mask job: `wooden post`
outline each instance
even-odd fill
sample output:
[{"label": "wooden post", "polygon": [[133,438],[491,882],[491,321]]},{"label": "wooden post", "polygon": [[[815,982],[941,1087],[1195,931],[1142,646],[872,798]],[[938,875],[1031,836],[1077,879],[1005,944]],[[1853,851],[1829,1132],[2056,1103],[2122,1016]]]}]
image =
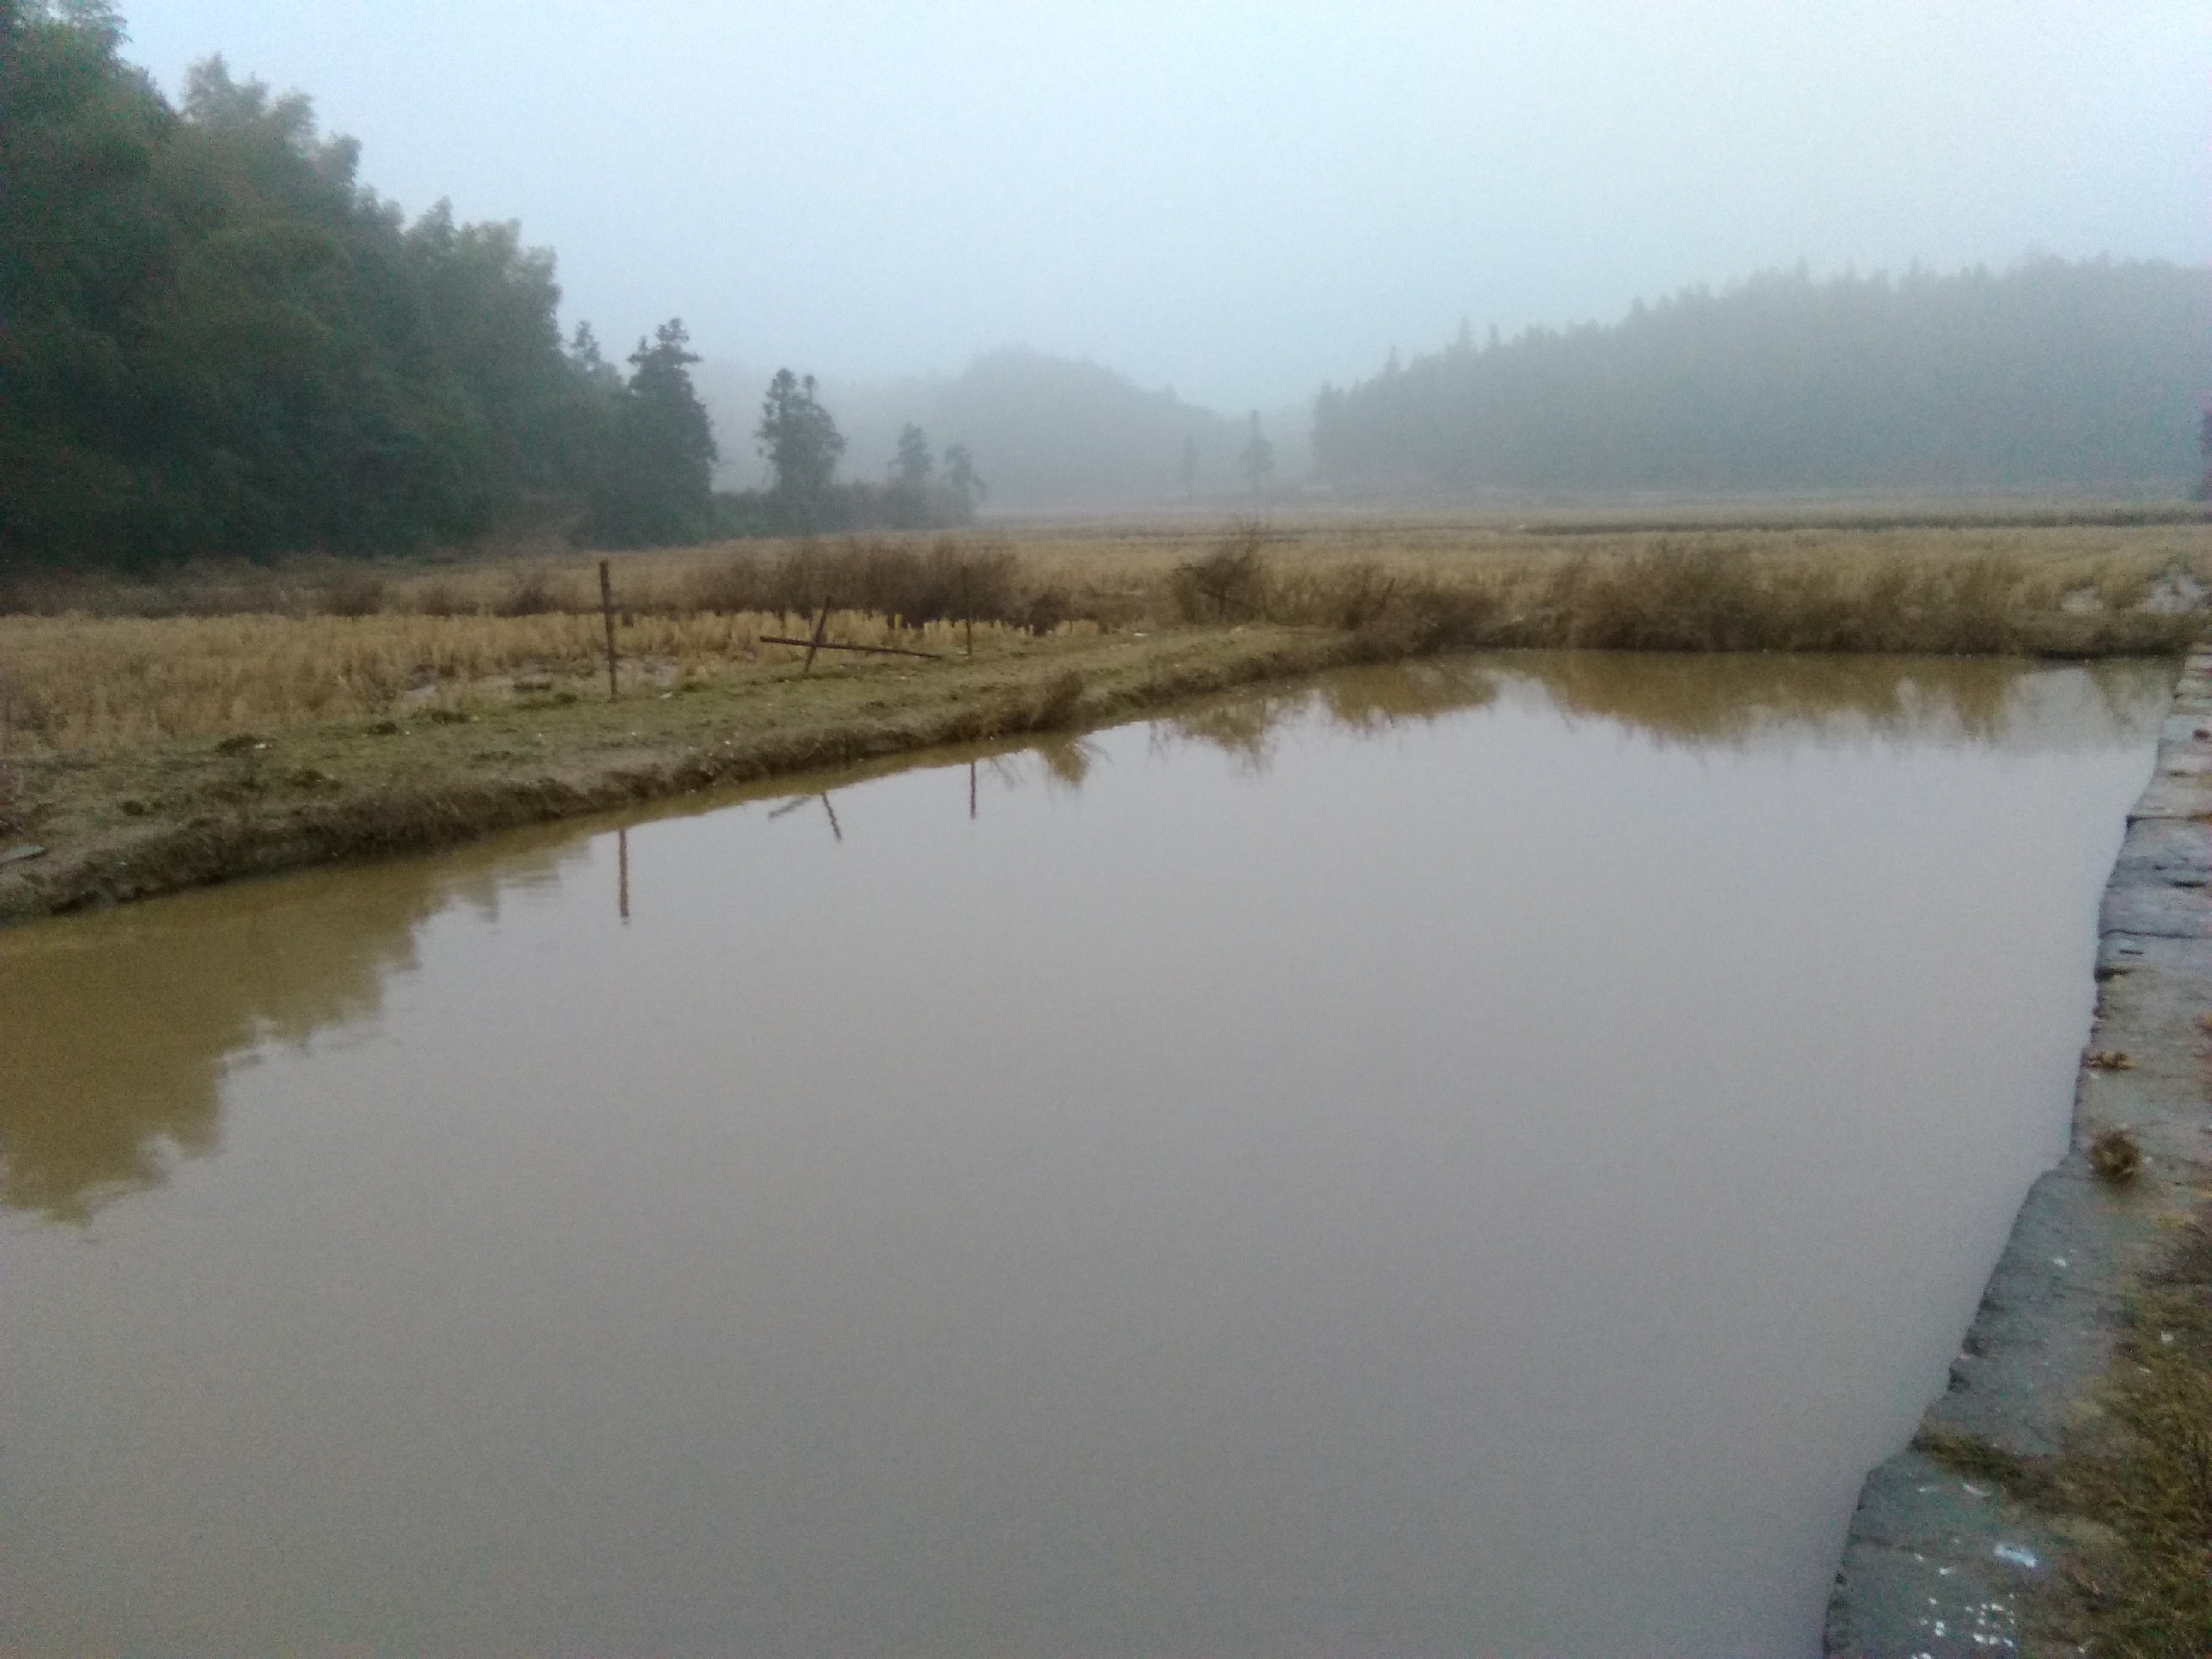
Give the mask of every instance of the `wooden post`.
[{"label": "wooden post", "polygon": [[972,659],[973,651],[973,605],[969,588],[969,573],[963,567],[961,578],[962,601],[965,624],[965,654]]},{"label": "wooden post", "polygon": [[830,599],[825,595],[802,668],[803,674],[809,672],[817,653],[823,644],[830,612]]},{"label": "wooden post", "polygon": [[611,702],[617,696],[616,635],[609,560],[603,559],[599,562],[599,570],[605,637],[605,650]]}]

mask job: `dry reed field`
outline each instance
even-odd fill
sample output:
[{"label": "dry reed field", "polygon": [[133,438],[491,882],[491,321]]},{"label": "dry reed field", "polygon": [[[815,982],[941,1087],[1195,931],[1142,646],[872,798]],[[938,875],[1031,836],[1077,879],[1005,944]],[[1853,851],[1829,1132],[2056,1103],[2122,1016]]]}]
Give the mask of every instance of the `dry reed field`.
[{"label": "dry reed field", "polygon": [[[1021,653],[1044,637],[1127,636],[1261,623],[1355,634],[1367,659],[1482,647],[2111,655],[2171,653],[2194,636],[2212,569],[2212,544],[2201,523],[1533,528],[1412,520],[1375,523],[1035,528],[1017,537],[888,538],[827,544],[744,544],[614,556],[617,647],[625,687],[658,693],[797,674],[801,651],[763,638],[805,635],[827,602],[830,641],[953,655]],[[456,564],[194,569],[153,583],[17,579],[0,598],[0,755],[112,750],[178,737],[260,731],[352,716],[461,716],[472,708],[604,692],[604,644],[594,556],[556,555]]]}]

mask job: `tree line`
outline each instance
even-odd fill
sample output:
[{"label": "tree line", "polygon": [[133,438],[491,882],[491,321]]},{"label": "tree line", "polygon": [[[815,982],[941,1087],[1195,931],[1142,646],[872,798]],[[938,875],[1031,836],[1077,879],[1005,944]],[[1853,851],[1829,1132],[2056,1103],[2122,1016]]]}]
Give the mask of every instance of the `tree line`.
[{"label": "tree line", "polygon": [[963,451],[948,451],[942,478],[921,434],[883,487],[836,486],[837,436],[805,381],[779,375],[760,436],[776,465],[777,485],[765,501],[714,493],[714,431],[689,374],[697,360],[678,319],[611,363],[587,324],[562,339],[553,254],[523,246],[516,224],[460,224],[443,203],[413,221],[357,180],[358,145],[319,133],[310,101],[234,77],[219,57],[194,67],[177,105],[119,53],[126,36],[114,9],[97,1],[0,0],[0,566],[153,568],[197,557],[388,553],[461,542],[516,526],[611,546],[685,543],[752,526],[776,529],[953,521],[969,514],[982,489]]},{"label": "tree line", "polygon": [[1632,311],[1620,323],[1477,341],[1466,327],[1453,344],[1318,398],[1313,435],[1316,473],[1338,486],[1426,490],[1756,492],[1801,489],[1929,490],[2066,487],[2179,489],[2197,483],[2199,415],[2212,380],[2212,271],[2162,263],[2039,259],[2009,270],[1815,280],[1802,270],[1765,275],[1718,295],[1699,289]]},{"label": "tree line", "polygon": [[608,540],[682,539],[709,527],[713,434],[688,380],[683,326],[672,321],[629,356],[628,373],[603,361],[587,327],[563,345],[551,254],[524,247],[514,224],[459,225],[443,203],[412,222],[356,180],[357,145],[319,133],[308,100],[233,77],[219,58],[196,66],[176,106],[118,53],[125,33],[109,6],[0,0],[0,560],[148,567],[210,554],[255,557],[313,548],[350,555],[462,541],[514,520],[568,520]]},{"label": "tree line", "polygon": [[719,527],[727,535],[805,535],[838,531],[944,527],[969,522],[988,489],[964,444],[947,447],[941,473],[926,432],[910,422],[901,428],[885,483],[838,483],[836,474],[848,441],[820,398],[815,378],[779,370],[769,382],[755,434],[772,480],[764,489],[722,492],[716,496]]},{"label": "tree line", "polygon": [[[908,471],[902,441],[908,428],[957,434],[972,468],[988,475],[989,505],[1013,511],[1079,507],[1109,511],[1181,502],[1234,508],[1304,475],[1306,406],[1266,410],[1237,421],[1181,399],[1172,390],[1145,387],[1107,366],[1020,346],[979,353],[958,374],[911,377],[887,382],[844,381],[819,389],[850,445],[844,456],[856,476],[899,479]],[[724,432],[734,432],[751,424],[767,370],[712,362],[697,371],[702,395]],[[751,451],[726,453],[719,471],[732,486],[754,483]],[[1264,428],[1255,446],[1251,428],[1255,418]]]},{"label": "tree line", "polygon": [[[1002,503],[1048,506],[1267,494],[1278,483],[1278,453],[1256,411],[1241,426],[1096,366],[1017,349],[988,355],[903,408],[859,411],[874,482],[839,480],[848,442],[811,376],[778,372],[750,434],[769,470],[763,488],[716,491],[717,434],[690,373],[699,360],[675,319],[611,362],[586,324],[562,337],[553,254],[524,246],[514,223],[460,224],[443,203],[412,221],[358,180],[358,146],[319,132],[309,101],[234,77],[219,58],[194,68],[176,104],[119,54],[125,31],[105,0],[0,0],[0,566],[155,567],[198,557],[407,552],[514,529],[606,546],[682,544],[715,536],[941,526],[969,520],[988,491],[966,442],[933,449],[921,421],[963,434],[988,455]],[[2162,264],[2042,260],[2009,270],[1815,281],[1799,270],[1638,307],[1620,324],[1458,342],[1316,400],[1311,469],[1325,483],[1379,491],[1702,491],[2188,486],[2198,479],[2200,410],[2212,379],[2212,272]]]}]

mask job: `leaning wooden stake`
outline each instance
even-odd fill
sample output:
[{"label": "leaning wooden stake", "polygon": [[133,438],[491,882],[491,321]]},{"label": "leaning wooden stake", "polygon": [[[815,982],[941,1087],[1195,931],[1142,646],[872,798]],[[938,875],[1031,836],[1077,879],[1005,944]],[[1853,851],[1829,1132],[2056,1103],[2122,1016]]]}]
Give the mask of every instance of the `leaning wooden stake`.
[{"label": "leaning wooden stake", "polygon": [[609,561],[604,559],[599,562],[599,570],[605,637],[605,650],[611,702],[617,696],[616,635]]},{"label": "leaning wooden stake", "polygon": [[867,654],[883,654],[916,658],[927,660],[939,660],[937,653],[908,650],[902,647],[871,646],[829,641],[814,638],[763,635],[757,635],[757,642],[762,644],[778,644],[817,650],[843,651]]},{"label": "leaning wooden stake", "polygon": [[812,634],[802,669],[802,674],[811,672],[811,665],[817,653],[822,647],[830,611],[830,599],[825,596],[818,619]]}]

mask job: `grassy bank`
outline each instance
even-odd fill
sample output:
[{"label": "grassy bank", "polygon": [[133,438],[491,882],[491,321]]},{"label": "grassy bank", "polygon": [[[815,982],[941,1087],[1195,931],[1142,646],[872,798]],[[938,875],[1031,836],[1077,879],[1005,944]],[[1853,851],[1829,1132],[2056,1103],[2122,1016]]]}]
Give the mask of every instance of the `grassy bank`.
[{"label": "grassy bank", "polygon": [[[19,579],[0,629],[0,840],[46,849],[0,869],[0,915],[19,917],[362,853],[433,846],[505,825],[945,742],[1094,722],[1200,691],[1340,665],[1486,647],[2091,655],[2172,653],[2197,634],[2211,560],[2194,525],[2021,525],[1561,534],[1492,526],[1417,525],[1076,531],[1022,539],[746,546],[623,556],[615,562],[619,696],[608,700],[595,562],[572,556],[444,567],[187,571],[155,587]],[[824,653],[810,671],[787,638],[806,635],[828,602],[830,642],[895,647],[919,657]]]},{"label": "grassy bank", "polygon": [[1195,631],[1163,640],[1061,636],[936,665],[894,659],[687,684],[687,688],[587,700],[564,690],[501,702],[469,713],[445,708],[309,723],[217,738],[197,736],[12,762],[12,838],[33,837],[43,855],[0,867],[0,918],[13,920],[354,855],[434,848],[495,829],[948,743],[1077,726],[1188,696],[1357,659],[1351,635],[1261,627]]}]

